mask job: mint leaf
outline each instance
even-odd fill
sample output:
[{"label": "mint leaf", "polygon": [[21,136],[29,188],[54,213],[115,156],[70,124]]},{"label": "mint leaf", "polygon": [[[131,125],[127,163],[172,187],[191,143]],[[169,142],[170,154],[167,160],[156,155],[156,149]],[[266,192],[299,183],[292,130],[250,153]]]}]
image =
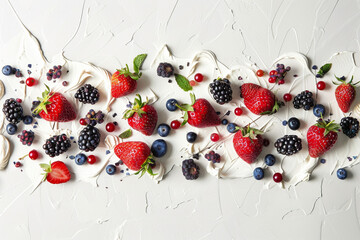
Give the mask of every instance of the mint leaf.
[{"label": "mint leaf", "polygon": [[129,129],[125,131],[118,136],[122,139],[125,139],[131,137],[132,135],[132,131],[133,130]]},{"label": "mint leaf", "polygon": [[328,63],[324,65],[319,69],[318,74],[322,76],[323,76],[331,69],[332,65],[331,63]]},{"label": "mint leaf", "polygon": [[133,62],[133,66],[134,70],[135,73],[139,73],[139,71],[143,63],[147,56],[147,54],[141,54],[137,56],[136,56]]},{"label": "mint leaf", "polygon": [[185,77],[179,74],[175,74],[175,79],[180,88],[187,92],[187,91],[192,90],[192,86],[190,85],[189,80]]}]

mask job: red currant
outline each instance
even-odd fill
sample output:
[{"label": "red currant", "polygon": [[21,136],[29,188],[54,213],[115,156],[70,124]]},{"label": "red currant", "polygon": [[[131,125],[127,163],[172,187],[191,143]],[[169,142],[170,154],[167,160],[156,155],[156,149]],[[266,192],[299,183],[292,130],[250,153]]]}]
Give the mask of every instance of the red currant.
[{"label": "red currant", "polygon": [[272,76],[277,75],[277,71],[273,70],[271,71],[270,71],[269,75]]},{"label": "red currant", "polygon": [[212,133],[210,137],[211,141],[216,142],[220,139],[220,136],[216,133]]},{"label": "red currant", "polygon": [[18,98],[15,100],[19,103],[22,103],[22,99]]},{"label": "red currant", "polygon": [[320,90],[324,90],[326,87],[326,83],[323,81],[319,81],[317,84],[317,89]]},{"label": "red currant", "polygon": [[170,125],[171,125],[171,128],[174,129],[178,129],[180,127],[181,123],[177,120],[173,120]]},{"label": "red currant", "polygon": [[285,93],[283,97],[284,101],[288,102],[292,100],[292,95],[288,93],[286,93],[286,95]]},{"label": "red currant", "polygon": [[282,79],[278,81],[278,84],[281,85],[285,83],[285,81],[286,80]]},{"label": "red currant", "polygon": [[19,162],[16,162],[15,165],[16,168],[21,167],[23,165]]},{"label": "red currant", "polygon": [[197,73],[194,77],[194,80],[197,82],[202,82],[204,78],[204,77],[201,73]]},{"label": "red currant", "polygon": [[239,107],[237,108],[236,109],[235,107],[234,112],[236,116],[241,116],[243,112],[241,108]]},{"label": "red currant", "polygon": [[275,83],[276,82],[276,78],[275,77],[271,77],[268,79],[269,83]]},{"label": "red currant", "polygon": [[35,79],[30,77],[31,78],[27,78],[26,81],[26,85],[30,87],[34,86],[36,82],[36,80]]},{"label": "red currant", "polygon": [[191,86],[196,86],[196,81],[192,80],[189,82]]},{"label": "red currant", "polygon": [[278,183],[282,181],[282,174],[280,173],[275,173],[273,176],[273,178],[274,182]]},{"label": "red currant", "polygon": [[257,69],[256,75],[260,77],[262,77],[264,75],[264,71],[260,69],[258,71]]},{"label": "red currant", "polygon": [[82,117],[79,121],[80,124],[83,125],[87,125],[87,123],[85,119],[83,118]]},{"label": "red currant", "polygon": [[109,123],[107,123],[106,126],[106,131],[109,132],[113,132],[115,129],[115,124],[111,122]]},{"label": "red currant", "polygon": [[90,155],[87,157],[87,161],[89,164],[93,164],[97,161],[96,156],[92,155]]},{"label": "red currant", "polygon": [[31,150],[29,153],[29,158],[33,160],[36,160],[39,156],[38,152],[35,150]]}]

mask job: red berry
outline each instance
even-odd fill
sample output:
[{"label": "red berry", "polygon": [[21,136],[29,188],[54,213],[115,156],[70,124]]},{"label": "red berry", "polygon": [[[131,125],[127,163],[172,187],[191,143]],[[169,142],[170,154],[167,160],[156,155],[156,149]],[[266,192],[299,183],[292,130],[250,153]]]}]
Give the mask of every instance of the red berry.
[{"label": "red berry", "polygon": [[107,123],[106,126],[106,131],[109,132],[113,132],[115,129],[115,124],[111,122],[109,123]]},{"label": "red berry", "polygon": [[266,139],[263,139],[263,146],[267,147],[267,145],[268,147],[270,143],[268,139],[264,138]]},{"label": "red berry", "polygon": [[271,77],[268,79],[269,83],[275,83],[276,82],[276,78],[275,77]]},{"label": "red berry", "polygon": [[22,164],[20,162],[16,162],[15,165],[16,168],[20,167]]},{"label": "red berry", "polygon": [[281,182],[282,180],[282,174],[280,173],[275,173],[273,176],[273,180],[277,183]]},{"label": "red berry", "polygon": [[285,81],[286,80],[282,79],[278,81],[278,84],[281,85],[285,83]]},{"label": "red berry", "polygon": [[173,120],[171,123],[171,128],[174,129],[178,129],[180,127],[181,123],[177,120]]},{"label": "red berry", "polygon": [[257,69],[256,75],[260,77],[262,77],[264,75],[264,71],[260,69],[258,71]]},{"label": "red berry", "polygon": [[234,112],[236,116],[241,116],[243,112],[241,108],[239,107],[237,108],[236,109],[235,107]]},{"label": "red berry", "polygon": [[216,133],[212,133],[210,137],[211,141],[216,142],[220,139],[219,135]]},{"label": "red berry", "polygon": [[283,97],[284,101],[288,102],[292,100],[292,95],[288,93],[286,93],[286,95],[285,93]]},{"label": "red berry", "polygon": [[326,87],[326,83],[323,81],[319,81],[317,84],[317,89],[320,90],[324,90]]},{"label": "red berry", "polygon": [[29,153],[29,158],[33,160],[36,160],[37,159],[39,155],[37,151],[35,150],[31,150]]},{"label": "red berry", "polygon": [[194,77],[194,80],[197,82],[202,82],[204,77],[203,76],[201,73],[197,73]]},{"label": "red berry", "polygon": [[192,80],[189,82],[191,86],[196,86],[196,81]]},{"label": "red berry", "polygon": [[19,103],[22,103],[22,99],[18,98],[15,100]]},{"label": "red berry", "polygon": [[87,125],[86,120],[83,118],[82,117],[79,121],[80,124],[83,125]]},{"label": "red berry", "polygon": [[277,75],[277,71],[273,70],[271,71],[270,71],[269,75],[272,76]]},{"label": "red berry", "polygon": [[87,157],[87,161],[89,164],[93,164],[97,161],[96,156],[92,155],[90,155]]},{"label": "red berry", "polygon": [[27,78],[26,81],[26,85],[30,87],[34,86],[36,82],[36,80],[35,79],[30,77],[31,78]]}]

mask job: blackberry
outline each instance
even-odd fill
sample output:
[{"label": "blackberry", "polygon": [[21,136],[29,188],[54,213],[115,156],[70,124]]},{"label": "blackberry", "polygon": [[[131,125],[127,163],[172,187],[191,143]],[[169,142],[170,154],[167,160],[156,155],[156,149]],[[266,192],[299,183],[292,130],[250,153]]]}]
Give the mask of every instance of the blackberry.
[{"label": "blackberry", "polygon": [[314,101],[312,97],[313,95],[311,91],[305,90],[307,91],[303,91],[294,98],[293,102],[294,108],[298,109],[302,108],[307,111],[308,110],[310,110],[313,106],[314,108]]},{"label": "blackberry", "polygon": [[341,119],[340,125],[344,134],[350,138],[352,138],[356,136],[359,130],[359,122],[356,118],[350,117],[345,117]]},{"label": "blackberry", "polygon": [[284,137],[277,139],[274,145],[278,152],[281,154],[289,156],[294,154],[298,152],[302,149],[302,143],[300,138],[299,138],[295,135],[285,135]]},{"label": "blackberry", "polygon": [[18,137],[22,143],[24,145],[31,146],[31,144],[32,144],[35,137],[35,135],[33,131],[29,130],[30,131],[23,130],[21,134],[18,135]]},{"label": "blackberry", "polygon": [[34,101],[33,100],[31,109],[32,115],[32,117],[41,119],[40,115],[38,114],[36,114],[33,112],[37,107],[40,103],[40,101]]},{"label": "blackberry", "polygon": [[212,83],[209,84],[210,92],[212,95],[215,101],[221,105],[230,102],[232,99],[232,91],[229,80],[224,78],[225,79],[217,78],[219,79],[214,79]]},{"label": "blackberry", "polygon": [[157,75],[162,77],[167,78],[173,75],[174,73],[174,69],[172,65],[168,63],[164,62],[165,63],[160,63],[157,69]]},{"label": "blackberry", "polygon": [[205,158],[209,161],[212,161],[214,163],[219,163],[221,159],[221,156],[217,153],[214,152],[216,151],[210,151],[209,153],[205,154]]},{"label": "blackberry", "polygon": [[61,154],[67,151],[71,146],[71,143],[70,139],[64,134],[60,134],[62,135],[55,135],[50,138],[46,140],[45,144],[43,146],[44,151],[45,149],[45,153],[51,157],[59,156]]},{"label": "blackberry", "polygon": [[182,170],[183,174],[187,180],[194,180],[198,178],[200,173],[199,170],[200,170],[198,164],[197,166],[193,160],[194,159],[187,159],[182,162]]},{"label": "blackberry", "polygon": [[88,103],[92,104],[92,105],[99,101],[100,94],[97,88],[96,88],[89,84],[85,84],[84,86],[80,87],[76,93],[75,94],[75,98],[79,100],[81,102],[85,104]]},{"label": "blackberry", "polygon": [[90,151],[94,151],[99,144],[101,135],[99,130],[96,128],[90,125],[87,125],[80,133],[78,140],[78,146],[80,150],[82,150],[86,152]]},{"label": "blackberry", "polygon": [[9,98],[11,99],[7,99],[3,105],[3,109],[2,110],[5,115],[7,120],[11,123],[16,124],[20,122],[22,120],[23,116],[23,109],[19,102],[18,102],[13,98]]}]

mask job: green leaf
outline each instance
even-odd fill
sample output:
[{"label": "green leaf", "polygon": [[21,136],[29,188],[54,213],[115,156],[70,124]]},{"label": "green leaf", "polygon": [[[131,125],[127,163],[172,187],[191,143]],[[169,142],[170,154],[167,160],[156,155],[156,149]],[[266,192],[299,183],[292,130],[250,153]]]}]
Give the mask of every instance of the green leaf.
[{"label": "green leaf", "polygon": [[318,74],[322,76],[323,76],[331,69],[332,65],[331,63],[328,63],[324,65],[319,69]]},{"label": "green leaf", "polygon": [[49,166],[49,164],[48,164],[43,163],[39,164],[42,169],[47,169]]},{"label": "green leaf", "polygon": [[186,92],[190,90],[192,90],[192,86],[190,85],[189,80],[185,77],[179,74],[175,74],[175,79],[180,88],[184,90]]},{"label": "green leaf", "polygon": [[121,139],[125,139],[131,137],[132,135],[132,131],[133,130],[129,129],[125,131],[120,134],[119,136]]},{"label": "green leaf", "polygon": [[196,98],[194,93],[190,93],[191,103],[191,105],[194,105],[196,101]]},{"label": "green leaf", "polygon": [[181,122],[181,126],[183,126],[187,123],[188,119],[188,112],[186,111],[184,115],[184,119],[182,123]]},{"label": "green leaf", "polygon": [[[133,66],[134,70],[135,73],[139,73],[139,71],[143,63],[147,56],[147,54],[141,54],[137,56],[136,56],[133,62]],[[139,77],[142,75],[137,76]]]}]

